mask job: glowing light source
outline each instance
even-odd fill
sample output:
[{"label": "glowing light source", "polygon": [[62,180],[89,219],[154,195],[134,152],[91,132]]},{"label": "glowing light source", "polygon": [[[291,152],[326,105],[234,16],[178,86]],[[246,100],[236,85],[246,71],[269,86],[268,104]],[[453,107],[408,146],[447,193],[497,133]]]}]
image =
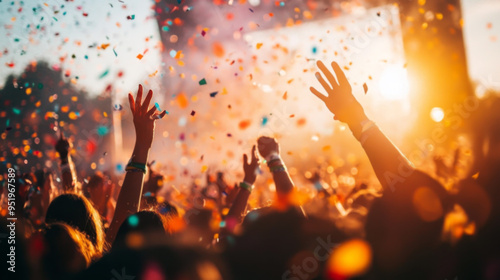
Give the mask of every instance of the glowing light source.
[{"label": "glowing light source", "polygon": [[441,122],[444,118],[444,113],[443,109],[438,107],[435,107],[431,109],[430,115],[432,120],[436,122]]},{"label": "glowing light source", "polygon": [[256,6],[260,5],[261,1],[259,0],[249,0],[248,3],[252,6]]},{"label": "glowing light source", "polygon": [[372,257],[370,245],[365,241],[358,239],[352,239],[354,240],[347,241],[337,247],[334,251],[328,263],[328,270],[330,278],[337,279],[349,278],[364,273],[370,266]]},{"label": "glowing light source", "polygon": [[392,65],[385,69],[381,75],[379,82],[380,91],[383,97],[389,100],[398,100],[405,99],[408,95],[409,91],[409,87],[407,73],[406,69],[400,66],[396,65]]}]

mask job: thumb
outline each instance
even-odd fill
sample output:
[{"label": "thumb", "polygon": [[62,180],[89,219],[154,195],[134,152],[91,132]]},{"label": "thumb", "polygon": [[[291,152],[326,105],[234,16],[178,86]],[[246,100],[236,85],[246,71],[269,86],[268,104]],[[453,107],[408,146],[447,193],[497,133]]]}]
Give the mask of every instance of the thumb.
[{"label": "thumb", "polygon": [[244,166],[247,165],[248,165],[248,157],[245,153],[243,156],[243,160]]}]

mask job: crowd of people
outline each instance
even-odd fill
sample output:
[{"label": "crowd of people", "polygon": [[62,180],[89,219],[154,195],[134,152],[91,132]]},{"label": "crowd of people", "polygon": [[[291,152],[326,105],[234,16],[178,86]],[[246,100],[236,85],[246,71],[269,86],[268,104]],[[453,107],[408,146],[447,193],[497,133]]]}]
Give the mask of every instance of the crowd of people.
[{"label": "crowd of people", "polygon": [[[1,209],[15,209],[15,272],[4,268],[0,274],[3,279],[234,279],[500,279],[500,196],[498,182],[500,163],[499,99],[485,100],[474,117],[468,120],[473,144],[474,162],[467,175],[457,179],[454,169],[436,157],[437,174],[454,178],[452,185],[445,185],[431,174],[418,170],[365,113],[363,107],[353,96],[351,86],[339,65],[333,61],[330,69],[319,60],[316,76],[322,87],[322,91],[311,87],[311,92],[325,103],[335,119],[346,124],[367,155],[381,188],[374,188],[362,181],[356,181],[349,191],[342,190],[324,178],[321,169],[309,178],[313,191],[305,200],[297,189],[280,154],[280,145],[276,138],[262,136],[243,157],[243,179],[234,185],[226,182],[223,173],[208,176],[204,186],[194,185],[187,193],[168,187],[163,191],[162,176],[148,160],[154,138],[155,124],[167,114],[150,105],[154,94],[139,85],[136,97],[129,93],[129,103],[135,129],[135,145],[122,182],[113,174],[97,172],[87,180],[78,177],[71,157],[72,145],[62,131],[54,148],[59,156],[58,170],[54,174],[45,170],[19,175],[12,195],[6,170],[3,176]],[[0,225],[1,237],[11,235],[12,217],[3,210]],[[264,189],[255,184],[260,173],[259,166],[273,174]],[[11,243],[1,240],[2,263],[9,266]],[[260,203],[249,203],[249,197],[259,191]]]}]

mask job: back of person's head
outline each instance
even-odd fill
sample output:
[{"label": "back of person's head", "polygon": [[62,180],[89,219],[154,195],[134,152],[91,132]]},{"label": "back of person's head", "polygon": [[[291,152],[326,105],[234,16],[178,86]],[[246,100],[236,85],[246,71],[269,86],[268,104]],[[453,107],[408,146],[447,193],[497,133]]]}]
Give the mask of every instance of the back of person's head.
[{"label": "back of person's head", "polygon": [[83,270],[89,266],[93,260],[100,256],[93,245],[84,234],[64,223],[52,223],[39,233],[34,235],[31,240],[32,246],[39,249],[35,257],[35,262],[38,263],[42,279],[67,279],[70,275],[75,274]]},{"label": "back of person's head", "polygon": [[419,273],[427,273],[422,268],[426,265],[432,266],[432,251],[441,244],[441,234],[444,218],[453,205],[451,197],[440,183],[422,171],[414,171],[411,175],[404,177],[402,181],[391,189],[385,190],[383,196],[375,200],[368,214],[365,228],[367,238],[373,248],[376,268],[397,278],[414,273],[420,267]]},{"label": "back of person's head", "polygon": [[166,232],[166,227],[165,218],[157,212],[149,210],[142,210],[129,216],[121,225],[118,231],[115,239],[112,246],[112,249],[115,250],[118,248],[129,247],[133,247],[134,244],[130,244],[130,240],[135,236],[139,235],[143,236],[149,234],[160,234],[160,236],[164,236]]},{"label": "back of person's head", "polygon": [[[121,279],[147,280],[158,279],[181,280],[203,280],[212,279],[217,280],[230,279],[223,264],[216,255],[212,254],[205,250],[189,246],[180,245],[178,241],[176,244],[169,244],[157,237],[154,245],[143,244],[145,245],[135,248],[123,248],[119,250],[113,250],[80,274],[74,279],[88,280],[86,279],[98,280]],[[152,241],[153,237],[147,237],[143,240],[145,244]]]},{"label": "back of person's head", "polygon": [[46,223],[63,222],[75,228],[86,235],[96,248],[98,252],[102,253],[105,248],[104,232],[101,220],[99,214],[88,199],[81,195],[73,194],[63,194],[54,199],[49,206],[45,218]]},{"label": "back of person's head", "polygon": [[[272,208],[266,207],[248,213],[242,226],[242,231],[240,235],[228,237],[228,244],[224,255],[236,279],[311,279],[322,275],[325,261],[334,245],[344,240],[345,236],[329,221],[313,217],[306,218],[301,210],[293,207],[285,211],[278,211]],[[304,259],[313,260],[313,268],[307,274],[312,278],[302,278],[302,275],[298,275],[294,268],[295,264],[302,265]],[[315,254],[321,255],[315,258]]]}]

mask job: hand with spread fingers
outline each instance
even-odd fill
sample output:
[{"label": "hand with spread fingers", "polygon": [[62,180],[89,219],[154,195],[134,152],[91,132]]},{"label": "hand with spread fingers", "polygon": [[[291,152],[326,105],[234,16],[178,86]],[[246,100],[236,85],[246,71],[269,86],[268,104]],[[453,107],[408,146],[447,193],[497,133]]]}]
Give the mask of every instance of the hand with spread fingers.
[{"label": "hand with spread fingers", "polygon": [[324,102],[329,110],[334,114],[334,119],[347,123],[352,129],[367,118],[361,105],[352,94],[352,88],[344,73],[340,67],[336,62],[332,62],[331,65],[335,73],[335,75],[326,67],[322,61],[318,61],[317,65],[327,80],[326,81],[320,73],[316,72],[316,77],[328,95],[321,94],[315,87],[310,87],[311,92]]},{"label": "hand with spread fingers", "polygon": [[129,93],[129,103],[131,111],[133,115],[133,120],[135,128],[136,134],[136,142],[140,144],[149,147],[151,146],[153,140],[155,124],[155,121],[164,117],[167,111],[164,111],[159,113],[154,105],[150,109],[149,107],[153,94],[153,90],[149,90],[147,95],[141,105],[143,92],[143,88],[140,84],[137,94],[136,99]]},{"label": "hand with spread fingers", "polygon": [[55,146],[55,150],[59,153],[61,159],[66,159],[68,156],[71,145],[67,138],[66,139],[61,129],[60,133],[60,137]]},{"label": "hand with spread fingers", "polygon": [[257,174],[257,169],[259,165],[259,161],[256,152],[256,148],[255,144],[252,148],[251,156],[251,160],[249,164],[248,161],[248,157],[245,153],[243,156],[243,163],[244,175],[244,182],[251,184],[255,182]]}]

